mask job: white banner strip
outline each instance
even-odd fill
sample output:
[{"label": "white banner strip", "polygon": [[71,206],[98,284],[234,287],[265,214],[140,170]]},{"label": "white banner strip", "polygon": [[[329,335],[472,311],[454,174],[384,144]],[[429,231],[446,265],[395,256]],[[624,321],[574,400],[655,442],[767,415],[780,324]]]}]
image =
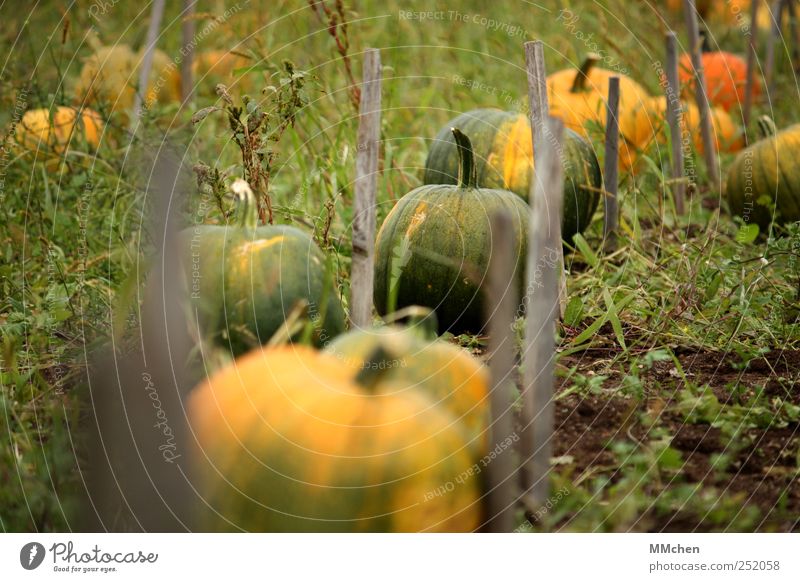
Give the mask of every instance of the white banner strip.
[{"label": "white banner strip", "polygon": [[9,581],[83,579],[125,581],[162,580],[196,574],[209,581],[218,576],[231,582],[256,573],[259,580],[380,581],[475,580],[495,582],[511,580],[593,580],[636,581],[649,580],[800,580],[800,537],[789,534],[425,534],[391,535],[341,534],[0,534],[0,579]]}]

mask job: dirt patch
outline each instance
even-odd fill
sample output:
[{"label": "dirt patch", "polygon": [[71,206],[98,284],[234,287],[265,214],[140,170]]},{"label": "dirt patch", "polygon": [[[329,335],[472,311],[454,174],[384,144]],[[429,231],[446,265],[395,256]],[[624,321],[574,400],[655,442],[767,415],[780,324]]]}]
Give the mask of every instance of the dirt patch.
[{"label": "dirt patch", "polygon": [[[619,460],[610,452],[609,443],[624,440],[634,443],[646,442],[649,429],[638,421],[645,414],[656,419],[654,426],[667,430],[672,437],[671,446],[679,452],[683,462],[675,477],[682,483],[702,484],[741,501],[742,508],[758,508],[757,531],[794,531],[800,529],[800,482],[797,475],[800,462],[800,426],[796,423],[776,428],[744,429],[732,436],[705,422],[688,423],[685,415],[673,411],[673,405],[684,385],[672,362],[658,362],[646,376],[646,396],[642,402],[613,395],[622,374],[606,369],[613,355],[601,350],[562,358],[560,364],[569,368],[577,365],[582,374],[603,373],[609,376],[600,396],[571,394],[558,401],[555,408],[555,433],[554,456],[570,457],[568,465],[555,469],[575,480],[589,474],[606,474],[612,484],[618,476]],[[708,385],[722,405],[745,402],[758,391],[797,403],[799,399],[800,351],[773,352],[744,366],[731,354],[683,351],[678,357],[687,379],[696,386]],[[726,523],[715,521],[711,511],[708,515],[677,511],[659,515],[652,511],[641,518],[650,531],[685,531],[730,530]],[[571,383],[561,381],[557,391],[562,393]]]}]

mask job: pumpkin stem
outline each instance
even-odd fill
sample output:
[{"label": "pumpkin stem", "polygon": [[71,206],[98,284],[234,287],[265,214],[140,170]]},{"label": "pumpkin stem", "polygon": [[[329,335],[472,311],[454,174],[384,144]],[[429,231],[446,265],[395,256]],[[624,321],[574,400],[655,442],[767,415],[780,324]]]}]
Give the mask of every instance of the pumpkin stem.
[{"label": "pumpkin stem", "polygon": [[375,393],[381,381],[392,368],[398,367],[397,359],[393,357],[383,346],[378,345],[364,361],[360,370],[355,379],[356,383],[371,394]]},{"label": "pumpkin stem", "polygon": [[700,43],[701,53],[705,54],[706,53],[712,52],[708,38],[708,32],[704,29],[700,29],[698,32]]},{"label": "pumpkin stem", "polygon": [[457,128],[451,128],[454,137],[457,145],[458,159],[458,187],[463,188],[477,188],[478,184],[477,175],[477,167],[474,162],[474,155],[471,142],[469,138]]},{"label": "pumpkin stem", "polygon": [[773,137],[777,134],[777,128],[772,118],[767,115],[763,115],[758,118],[757,123],[761,137],[765,139]]},{"label": "pumpkin stem", "polygon": [[248,183],[239,177],[231,186],[237,205],[235,212],[235,224],[243,228],[253,229],[257,227],[258,221],[258,206],[257,201]]},{"label": "pumpkin stem", "polygon": [[571,93],[578,93],[584,91],[586,88],[586,83],[591,71],[600,60],[600,56],[595,53],[589,53],[576,73],[576,75],[571,88]]}]

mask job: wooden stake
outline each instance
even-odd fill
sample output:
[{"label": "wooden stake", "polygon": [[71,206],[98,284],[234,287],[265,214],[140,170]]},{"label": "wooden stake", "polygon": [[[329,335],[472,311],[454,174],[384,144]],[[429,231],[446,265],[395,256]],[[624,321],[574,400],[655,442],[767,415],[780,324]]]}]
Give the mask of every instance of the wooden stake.
[{"label": "wooden stake", "polygon": [[757,36],[754,29],[756,29],[759,6],[761,0],[751,0],[751,7],[750,19],[751,24],[748,33],[748,47],[746,77],[745,91],[742,117],[746,135],[751,115],[753,95],[753,89],[755,81],[755,64],[757,56]]},{"label": "wooden stake", "polygon": [[564,126],[561,120],[549,118],[545,126],[551,147],[544,148],[538,170],[530,218],[526,280],[529,287],[523,359],[524,363],[522,429],[520,450],[523,458],[524,503],[528,509],[535,511],[546,502],[549,492],[549,464],[552,447],[553,419],[553,373],[555,349],[555,321],[559,314],[558,289],[560,272],[559,251],[563,244],[559,234],[563,200],[563,166],[559,154],[564,137]]},{"label": "wooden stake", "polygon": [[670,128],[672,161],[671,176],[673,183],[673,195],[677,215],[682,215],[686,212],[684,203],[686,187],[684,180],[684,169],[682,117],[683,112],[680,100],[680,92],[678,66],[678,44],[676,34],[671,31],[666,34],[666,68],[667,86],[665,91],[666,95],[668,123]]},{"label": "wooden stake", "polygon": [[706,166],[713,187],[718,191],[721,187],[721,179],[716,146],[711,125],[710,104],[707,95],[705,77],[703,68],[697,16],[695,5],[695,0],[684,0],[685,15],[687,24],[690,52],[695,74],[695,98],[699,110],[701,131],[704,148]]},{"label": "wooden stake", "polygon": [[619,121],[618,117],[620,92],[620,80],[618,76],[609,77],[608,98],[606,112],[605,152],[604,173],[604,247],[606,251],[613,252],[616,248],[617,243],[618,211],[617,195],[618,191],[619,135]]},{"label": "wooden stake", "polygon": [[[782,29],[783,11],[785,4],[783,0],[774,0],[772,7],[772,14],[770,31],[767,40],[764,68],[764,76],[767,94],[771,98],[774,88],[774,83],[775,46],[777,40],[781,35]],[[754,12],[758,2],[753,2]]]},{"label": "wooden stake", "polygon": [[354,327],[366,328],[370,326],[372,321],[374,265],[374,242],[376,226],[376,201],[381,105],[381,73],[380,52],[376,49],[367,49],[364,57],[362,89],[360,106],[356,168],[354,216],[352,230],[352,240],[351,299],[350,304],[351,322]]},{"label": "wooden stake", "polygon": [[[140,332],[141,349],[107,350],[99,357],[88,378],[90,405],[94,418],[90,423],[90,460],[87,483],[87,503],[83,516],[86,531],[145,531],[150,532],[191,531],[194,519],[190,452],[184,397],[190,387],[187,381],[186,366],[190,351],[190,342],[185,314],[188,303],[187,287],[182,281],[181,248],[188,243],[180,239],[179,209],[191,187],[187,172],[181,172],[181,160],[186,159],[186,152],[175,152],[168,144],[160,143],[155,158],[149,160],[141,175],[151,178],[143,187],[155,199],[150,231],[155,235],[159,252],[147,281]],[[128,313],[116,313],[124,318]]]},{"label": "wooden stake", "polygon": [[792,63],[793,69],[796,73],[800,68],[800,30],[797,24],[797,19],[796,0],[785,0],[785,2],[789,25],[789,33],[791,45]]},{"label": "wooden stake", "polygon": [[143,96],[147,93],[148,84],[153,61],[153,55],[156,47],[159,30],[164,11],[165,0],[153,0],[150,20],[146,40],[145,51],[140,70],[137,90],[134,97],[133,116],[131,120],[131,128],[135,128],[142,113]]},{"label": "wooden stake", "polygon": [[192,65],[193,66],[195,38],[196,22],[194,18],[197,0],[184,0],[184,8],[182,26],[182,49],[185,54],[181,63],[181,81],[182,103],[186,105],[194,90]]},{"label": "wooden stake", "polygon": [[[491,217],[492,244],[489,270],[487,306],[486,316],[489,330],[489,365],[492,382],[490,397],[491,418],[489,448],[494,450],[510,437],[514,441],[511,389],[514,381],[515,345],[514,321],[519,304],[515,275],[517,243],[514,239],[513,219],[506,210]],[[515,483],[516,470],[511,451],[504,451],[487,465],[487,530],[494,533],[511,532],[514,526],[514,513],[517,494]]]},{"label": "wooden stake", "polygon": [[[542,41],[527,41],[524,46],[525,50],[528,85],[528,93],[534,157],[534,168],[540,167],[544,150],[553,145],[548,143],[546,132],[546,121],[549,116],[549,106],[546,80],[547,78]],[[567,300],[566,281],[563,253],[563,247],[559,247],[560,262],[559,285],[559,317],[563,318]],[[529,194],[529,203],[533,208],[533,193],[535,189],[532,182]],[[559,222],[558,229],[558,236],[561,237],[561,226]],[[537,175],[534,171],[534,180],[537,180]]]}]

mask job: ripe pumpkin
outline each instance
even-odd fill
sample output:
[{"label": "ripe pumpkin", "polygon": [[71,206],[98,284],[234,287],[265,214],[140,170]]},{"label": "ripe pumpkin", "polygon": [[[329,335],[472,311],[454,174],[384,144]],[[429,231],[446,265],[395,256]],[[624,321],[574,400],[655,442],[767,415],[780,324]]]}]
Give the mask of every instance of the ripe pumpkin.
[{"label": "ripe pumpkin", "polygon": [[448,330],[456,334],[467,331],[478,332],[483,328],[484,313],[482,288],[485,282],[491,251],[490,215],[501,209],[509,212],[513,221],[517,247],[515,279],[522,293],[526,235],[529,207],[518,195],[506,190],[480,188],[470,139],[455,127],[453,133],[458,144],[459,170],[457,185],[426,185],[413,190],[401,198],[386,218],[377,235],[374,290],[376,308],[382,316],[395,307],[419,305],[436,310],[440,333]]},{"label": "ripe pumpkin", "polygon": [[200,494],[209,507],[201,516],[201,529],[217,531],[308,532],[465,532],[475,530],[481,522],[481,488],[461,425],[457,419],[410,384],[395,381],[381,372],[379,354],[358,375],[333,355],[298,345],[252,351],[205,381],[189,395],[188,414],[197,445],[193,455]]},{"label": "ripe pumpkin", "polygon": [[783,224],[800,221],[800,177],[795,170],[797,154],[800,149],[800,124],[796,124],[778,133],[771,118],[764,116],[757,121],[764,138],[740,152],[728,170],[725,188],[725,194],[732,215],[741,217],[745,222],[758,224],[764,232],[772,222]]},{"label": "ripe pumpkin", "polygon": [[[526,115],[493,109],[477,109],[463,114],[450,121],[435,137],[428,154],[423,181],[427,184],[456,184],[458,172],[458,152],[451,128],[457,128],[471,137],[479,186],[513,191],[527,201],[529,194],[533,157],[530,121]],[[565,183],[563,197],[562,238],[571,244],[573,235],[587,229],[599,201],[599,192],[602,187],[602,177],[599,163],[590,143],[571,130],[567,130],[564,146]]]},{"label": "ripe pumpkin", "polygon": [[[734,54],[722,51],[704,51],[701,58],[705,75],[706,89],[709,101],[712,105],[721,107],[728,112],[743,103],[745,94],[747,65],[745,60]],[[694,69],[690,54],[682,54],[679,63],[679,77],[684,97],[692,96],[694,91]],[[754,98],[759,97],[761,90],[761,86],[758,78],[754,76],[753,94]]]},{"label": "ripe pumpkin", "polygon": [[[666,144],[669,131],[667,123],[667,102],[666,97],[653,97],[646,106],[638,107],[633,113],[634,118],[629,125],[634,128],[632,134],[632,140],[639,149],[645,149],[655,142],[662,144]],[[738,128],[730,116],[720,107],[711,108],[713,133],[718,151],[731,153],[739,151],[743,144],[743,139]],[[704,146],[700,131],[700,114],[696,105],[688,102],[682,102],[684,130],[692,136],[695,149],[702,154],[704,150]]]},{"label": "ripe pumpkin", "polygon": [[80,116],[77,109],[71,107],[59,106],[53,113],[51,119],[51,111],[46,108],[30,110],[24,114],[17,127],[15,133],[16,139],[20,145],[31,151],[37,151],[44,150],[49,153],[63,154],[72,140],[77,138],[76,134],[82,135],[88,144],[96,148],[99,144],[104,125],[98,113],[88,108],[80,110]]},{"label": "ripe pumpkin", "polygon": [[484,366],[464,350],[448,342],[440,340],[429,341],[413,330],[397,327],[384,327],[368,330],[354,330],[337,338],[323,350],[333,355],[344,365],[356,373],[370,365],[370,358],[377,350],[385,354],[385,380],[412,386],[421,391],[437,405],[445,408],[458,419],[465,428],[471,440],[471,447],[482,456],[486,437],[485,432],[487,427],[489,378]]},{"label": "ripe pumpkin", "polygon": [[[715,19],[729,25],[742,24],[749,24],[749,19],[751,4],[751,0],[697,0],[696,5],[699,17],[703,20]],[[761,0],[761,5],[757,18],[757,27],[761,30],[769,30],[771,26],[771,9],[768,2]],[[674,14],[682,13],[684,0],[666,0],[667,9]]]},{"label": "ripe pumpkin", "polygon": [[249,60],[244,57],[228,51],[220,50],[211,50],[202,52],[196,54],[192,64],[193,73],[199,82],[208,77],[221,78],[228,80],[232,77],[234,71],[248,66]]},{"label": "ripe pumpkin", "polygon": [[[76,88],[76,94],[84,103],[107,105],[111,112],[120,111],[126,116],[133,106],[140,68],[145,52],[134,53],[128,45],[115,45],[110,47],[101,47],[84,62]],[[164,104],[180,100],[181,92],[179,66],[161,51],[155,48],[147,91],[144,95],[144,104],[149,107],[156,103]]]},{"label": "ripe pumpkin", "polygon": [[635,108],[647,103],[650,97],[646,90],[638,83],[629,77],[613,71],[595,67],[600,57],[594,54],[589,54],[579,69],[566,69],[558,71],[548,76],[547,86],[550,114],[563,120],[566,126],[579,134],[588,137],[592,124],[606,127],[606,103],[609,79],[613,76],[620,77],[619,125],[622,138],[619,149],[619,161],[622,169],[628,171],[636,166],[637,154],[631,138],[632,128],[626,124],[630,114]]},{"label": "ripe pumpkin", "polygon": [[257,205],[250,188],[238,188],[236,224],[231,226],[199,225],[183,231],[186,274],[192,305],[198,312],[202,332],[211,334],[219,343],[230,346],[235,356],[268,341],[284,322],[299,300],[306,300],[309,305],[308,312],[312,319],[320,318],[315,340],[327,341],[344,330],[344,314],[335,290],[326,283],[326,261],[323,254],[308,235],[294,227],[282,225],[257,226]]}]

